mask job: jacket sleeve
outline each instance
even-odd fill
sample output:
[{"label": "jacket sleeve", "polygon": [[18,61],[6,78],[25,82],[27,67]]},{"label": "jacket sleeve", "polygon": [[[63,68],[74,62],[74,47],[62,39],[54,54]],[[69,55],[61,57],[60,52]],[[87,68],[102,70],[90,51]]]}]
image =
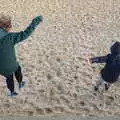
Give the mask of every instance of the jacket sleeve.
[{"label": "jacket sleeve", "polygon": [[43,18],[41,17],[43,16],[38,16],[34,18],[31,23],[24,31],[18,32],[13,32],[9,33],[9,40],[13,43],[11,44],[15,44],[14,45],[28,38],[32,33],[35,29],[38,24],[39,26],[40,21],[41,23]]},{"label": "jacket sleeve", "polygon": [[14,45],[28,38],[32,33],[35,29],[35,26],[31,23],[24,31],[18,32],[13,32],[9,33],[9,38],[11,41],[13,45],[14,43]]},{"label": "jacket sleeve", "polygon": [[94,57],[89,59],[91,63],[105,63],[107,61],[108,57],[108,55],[106,56]]}]

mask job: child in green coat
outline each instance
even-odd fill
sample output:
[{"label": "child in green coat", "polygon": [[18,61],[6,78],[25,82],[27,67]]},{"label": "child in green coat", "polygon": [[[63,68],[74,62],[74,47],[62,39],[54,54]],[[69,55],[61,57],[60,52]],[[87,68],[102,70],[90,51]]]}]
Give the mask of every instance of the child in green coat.
[{"label": "child in green coat", "polygon": [[20,42],[28,38],[35,29],[37,25],[41,22],[42,22],[42,16],[38,16],[33,19],[31,23],[24,31],[18,32],[9,32],[12,26],[10,17],[5,16],[1,16],[0,19],[0,74],[6,77],[6,80],[7,86],[10,91],[10,95],[12,96],[16,96],[18,93],[15,92],[14,87],[14,83],[13,76],[14,74],[18,82],[20,88],[24,87],[25,82],[23,81],[22,80],[23,74],[22,76],[21,68],[19,64],[16,59],[15,49],[15,45]]}]

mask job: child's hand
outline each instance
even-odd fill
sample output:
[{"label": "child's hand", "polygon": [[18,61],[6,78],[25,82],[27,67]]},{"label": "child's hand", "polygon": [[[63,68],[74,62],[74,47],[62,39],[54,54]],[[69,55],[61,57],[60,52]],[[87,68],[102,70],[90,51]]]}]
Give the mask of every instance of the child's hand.
[{"label": "child's hand", "polygon": [[92,61],[90,57],[91,56],[86,55],[88,56],[85,56],[85,60],[90,66],[92,62]]},{"label": "child's hand", "polygon": [[87,56],[87,60],[86,58],[88,64],[91,65],[92,63],[92,59],[88,57]]},{"label": "child's hand", "polygon": [[36,17],[32,20],[32,24],[34,24],[36,26],[41,22],[43,21],[43,17],[42,16],[38,16]]},{"label": "child's hand", "polygon": [[91,65],[92,61],[91,62],[91,58],[88,58],[87,60],[89,65]]}]

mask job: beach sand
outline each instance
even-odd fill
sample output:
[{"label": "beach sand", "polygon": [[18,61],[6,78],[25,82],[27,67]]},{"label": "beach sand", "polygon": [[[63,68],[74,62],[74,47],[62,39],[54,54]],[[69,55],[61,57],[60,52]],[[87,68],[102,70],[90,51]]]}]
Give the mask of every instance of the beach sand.
[{"label": "beach sand", "polygon": [[89,65],[86,60],[86,59],[90,57],[99,56],[105,55],[110,52],[109,48],[115,41],[119,41],[120,37],[120,0],[33,0],[0,0],[0,12],[6,15],[10,15],[12,18],[12,23],[13,27],[11,31],[15,31],[17,32],[25,29],[29,24],[34,17],[39,15],[43,15],[43,23],[40,24],[33,33],[28,39],[16,45],[16,52],[17,58],[19,62],[22,67],[24,78],[23,78],[26,83],[25,88],[21,90],[18,89],[18,85],[15,80],[16,91],[20,94],[18,96],[14,97],[7,96],[7,90],[4,76],[0,76],[0,115],[5,115],[20,116],[27,115],[31,116],[42,115],[47,115],[51,114],[55,115],[60,114],[76,114],[82,116],[103,116],[120,115],[120,92],[119,85],[112,85],[109,91],[102,94],[95,93],[93,88],[96,80],[99,75],[100,69],[104,66],[99,64]]}]

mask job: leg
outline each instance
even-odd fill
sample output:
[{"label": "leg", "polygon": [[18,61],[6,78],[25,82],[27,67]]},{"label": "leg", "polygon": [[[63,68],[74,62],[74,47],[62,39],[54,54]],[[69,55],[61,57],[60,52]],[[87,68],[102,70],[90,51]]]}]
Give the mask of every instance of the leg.
[{"label": "leg", "polygon": [[105,83],[105,90],[108,90],[109,89],[111,84],[109,83]]},{"label": "leg", "polygon": [[7,86],[11,93],[14,92],[14,85],[13,74],[8,76],[7,75],[6,80]]},{"label": "leg", "polygon": [[99,86],[103,85],[104,81],[101,76],[100,76],[98,80],[96,82],[95,90],[96,92],[99,88]]},{"label": "leg", "polygon": [[16,81],[17,79],[18,83],[21,83],[22,81],[23,76],[21,71],[21,67],[19,66],[17,71],[15,73]]},{"label": "leg", "polygon": [[17,71],[15,73],[16,80],[17,80],[19,84],[19,88],[25,87],[24,86],[25,82],[22,81],[23,77],[21,70],[21,67],[19,66]]},{"label": "leg", "polygon": [[10,92],[10,96],[14,96],[19,95],[15,92],[14,91],[14,86],[13,73],[12,75],[6,76],[6,80],[7,86],[11,93]]}]

